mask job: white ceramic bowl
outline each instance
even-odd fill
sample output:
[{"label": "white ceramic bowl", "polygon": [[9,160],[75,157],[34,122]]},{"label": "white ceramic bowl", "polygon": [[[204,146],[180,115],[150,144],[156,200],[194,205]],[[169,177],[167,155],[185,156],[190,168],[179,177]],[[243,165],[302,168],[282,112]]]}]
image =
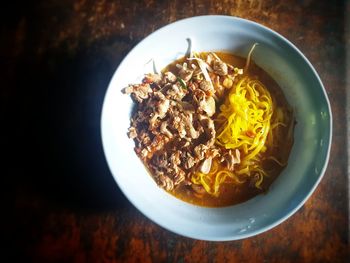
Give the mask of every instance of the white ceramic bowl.
[{"label": "white ceramic bowl", "polygon": [[[286,39],[272,30],[253,22],[239,18],[223,16],[202,16],[181,20],[159,29],[140,42],[124,59],[114,74],[107,91],[103,107],[101,125],[103,146],[108,164],[117,184],[130,201],[134,205],[146,216],[161,226],[178,234],[196,239],[220,241],[241,239],[261,233],[281,223],[298,210],[312,193],[324,174],[329,158],[332,130],[332,120],[330,106],[325,90],[316,72],[310,63],[300,51]],[[178,199],[159,188],[147,172],[134,151],[134,142],[126,136],[130,121],[132,102],[130,97],[121,93],[121,89],[130,84],[139,82],[145,73],[152,72],[152,63],[148,62],[154,58],[158,67],[162,68],[179,57],[184,55],[188,47],[187,38],[192,38],[194,51],[227,51],[245,57],[252,45],[257,42],[259,46],[254,51],[253,60],[262,68],[272,76],[282,89],[289,103],[295,110],[296,121],[294,143],[287,167],[271,186],[267,194],[258,196],[242,204],[221,208],[207,208],[189,204]]]}]

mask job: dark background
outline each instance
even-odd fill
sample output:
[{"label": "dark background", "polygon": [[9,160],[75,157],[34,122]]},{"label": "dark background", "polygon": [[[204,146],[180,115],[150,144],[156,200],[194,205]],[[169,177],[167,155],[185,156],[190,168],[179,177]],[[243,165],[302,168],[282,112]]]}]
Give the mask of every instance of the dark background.
[{"label": "dark background", "polygon": [[[8,251],[13,263],[16,258],[32,262],[284,262],[345,262],[349,254],[348,225],[348,199],[346,114],[346,52],[345,15],[350,13],[350,5],[343,1],[290,0],[244,1],[221,0],[217,1],[181,0],[167,1],[118,1],[50,0],[46,1],[6,1],[0,9],[1,29],[0,41],[1,69],[1,135],[3,188],[6,204],[11,204],[10,209],[4,208],[3,225],[5,243],[10,245]],[[100,116],[104,95],[113,73],[123,58],[136,44],[153,31],[171,22],[187,17],[205,14],[220,14],[238,16],[258,22],[271,28],[289,39],[307,56],[318,72],[324,84],[331,103],[334,120],[333,142],[329,166],[323,179],[313,195],[295,215],[282,224],[267,232],[241,241],[223,242],[208,242],[189,239],[169,232],[159,227],[139,213],[125,198],[114,181],[107,166],[102,149],[100,130]]]}]

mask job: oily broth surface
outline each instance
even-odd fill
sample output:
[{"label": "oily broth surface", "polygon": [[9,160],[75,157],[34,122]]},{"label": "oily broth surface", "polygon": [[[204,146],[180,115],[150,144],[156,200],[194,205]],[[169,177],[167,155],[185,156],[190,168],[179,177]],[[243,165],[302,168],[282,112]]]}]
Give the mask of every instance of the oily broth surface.
[{"label": "oily broth surface", "polygon": [[[284,168],[278,165],[275,162],[271,161],[265,164],[265,168],[269,170],[268,177],[265,177],[262,184],[261,189],[259,189],[247,181],[241,184],[222,184],[220,187],[220,193],[218,197],[213,196],[207,193],[199,196],[190,186],[181,184],[171,191],[169,193],[186,202],[201,206],[212,207],[218,207],[234,205],[248,200],[261,193],[265,193],[277,176],[281,173]],[[285,98],[283,93],[277,83],[263,70],[252,61],[250,63],[248,76],[254,77],[261,81],[270,92],[274,100],[277,107],[291,108]],[[219,52],[215,52],[223,61],[236,67],[240,68],[244,68],[246,61],[246,59],[227,53]],[[283,143],[280,142],[277,148],[272,152],[267,151],[264,155],[284,156],[287,161],[293,142],[286,140],[282,140]],[[175,64],[185,62],[185,58],[182,58],[168,65],[163,71],[168,71],[177,72]],[[219,111],[220,104],[216,106],[216,114],[213,116],[214,120]],[[285,134],[281,134],[286,138],[287,130],[289,129],[285,129]]]}]

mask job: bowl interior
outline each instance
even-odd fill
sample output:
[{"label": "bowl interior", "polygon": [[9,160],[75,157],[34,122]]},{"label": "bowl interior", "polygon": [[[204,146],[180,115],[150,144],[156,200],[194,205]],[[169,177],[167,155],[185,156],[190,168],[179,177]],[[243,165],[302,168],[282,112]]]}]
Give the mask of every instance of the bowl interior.
[{"label": "bowl interior", "polygon": [[[144,214],[158,224],[172,231],[192,238],[208,240],[233,240],[248,237],[266,231],[289,217],[302,205],[313,191],[321,178],[327,165],[331,140],[332,122],[329,103],[325,91],[317,74],[305,57],[288,41],[276,33],[260,25],[243,19],[221,16],[204,16],[182,20],[160,29],[152,34],[137,45],[122,62],[111,80],[104,102],[101,123],[103,145],[108,164],[117,183],[129,200]],[[258,43],[253,55],[253,60],[270,75],[281,87],[288,101],[295,111],[296,123],[294,134],[294,143],[287,167],[271,186],[267,194],[261,195],[239,205],[221,208],[208,208],[195,206],[181,201],[159,188],[147,172],[133,150],[134,142],[126,136],[130,121],[132,102],[130,97],[121,93],[121,89],[130,84],[139,82],[145,73],[153,72],[152,58],[156,62],[156,66],[160,69],[176,59],[184,55],[188,47],[187,38],[191,38],[194,51],[226,51],[245,57],[253,44]]]}]

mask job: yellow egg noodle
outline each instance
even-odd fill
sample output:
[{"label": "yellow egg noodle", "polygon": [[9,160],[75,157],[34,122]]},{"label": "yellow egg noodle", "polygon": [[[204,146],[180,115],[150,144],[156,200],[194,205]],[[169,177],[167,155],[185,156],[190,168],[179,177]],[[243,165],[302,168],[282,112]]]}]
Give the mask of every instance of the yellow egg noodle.
[{"label": "yellow egg noodle", "polygon": [[[240,155],[240,163],[236,165],[234,171],[231,171],[226,168],[218,169],[219,165],[218,160],[214,159],[212,168],[208,174],[198,172],[193,175],[191,179],[194,184],[202,185],[208,193],[217,196],[219,193],[220,186],[224,183],[242,184],[247,177],[255,176],[255,187],[260,188],[264,178],[269,175],[262,166],[263,157],[262,153],[266,152],[268,148],[274,147],[274,133],[278,132],[278,125],[285,126],[283,109],[277,107],[267,88],[258,80],[245,75],[232,87],[225,101],[220,107],[220,111],[215,121],[217,133],[216,144],[228,150],[238,150]],[[267,157],[281,165],[285,165],[274,156]],[[275,132],[271,132],[274,128]]]}]

